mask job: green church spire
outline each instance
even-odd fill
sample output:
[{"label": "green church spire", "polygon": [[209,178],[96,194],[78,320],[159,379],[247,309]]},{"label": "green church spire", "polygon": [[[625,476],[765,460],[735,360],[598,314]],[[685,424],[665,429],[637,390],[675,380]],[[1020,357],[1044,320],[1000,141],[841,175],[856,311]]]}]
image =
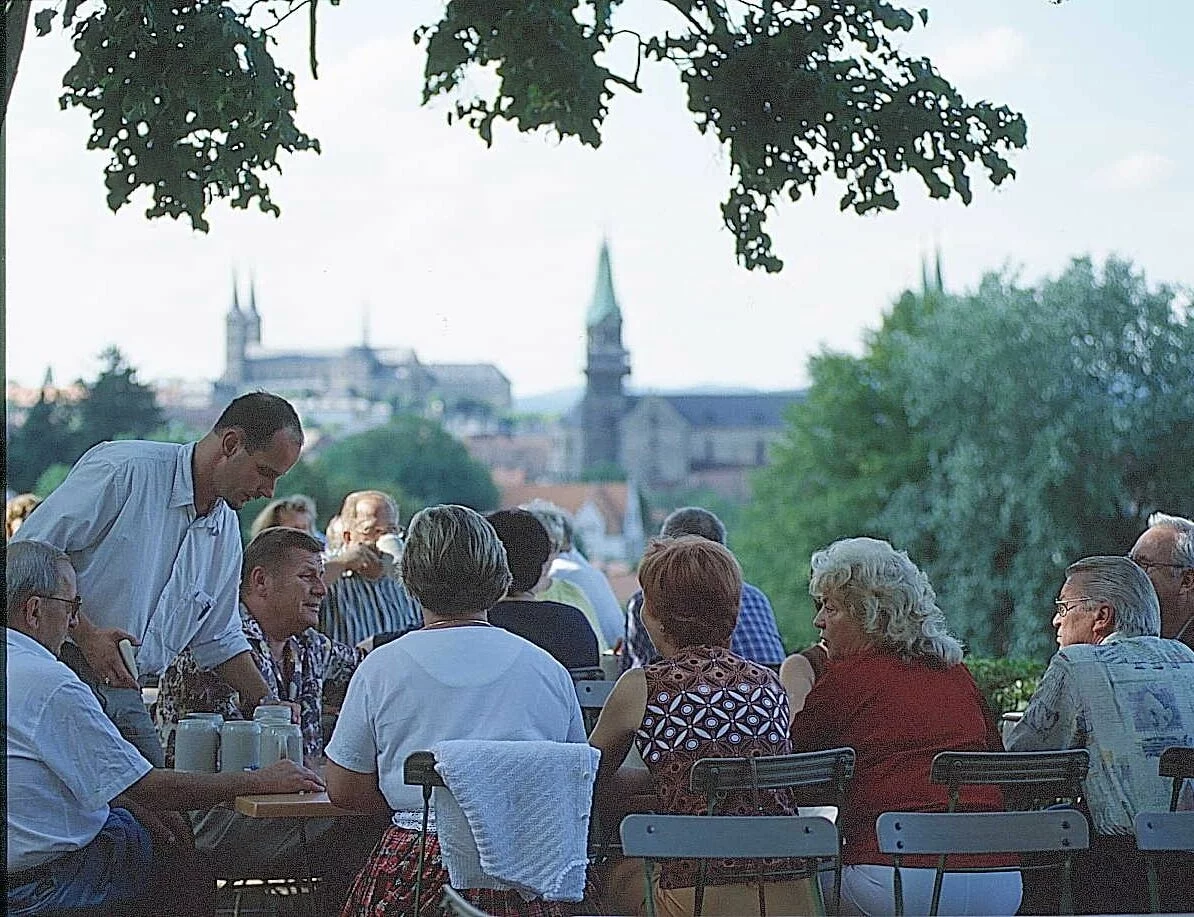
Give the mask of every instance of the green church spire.
[{"label": "green church spire", "polygon": [[614,291],[608,243],[603,239],[600,254],[593,296],[586,318],[586,326],[591,328],[612,314],[620,317],[620,311]]}]

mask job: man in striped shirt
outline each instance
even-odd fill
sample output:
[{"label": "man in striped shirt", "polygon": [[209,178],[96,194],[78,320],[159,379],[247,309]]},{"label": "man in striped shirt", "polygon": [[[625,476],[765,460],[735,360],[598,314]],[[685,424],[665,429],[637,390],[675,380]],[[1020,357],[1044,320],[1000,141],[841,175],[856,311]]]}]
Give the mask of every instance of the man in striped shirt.
[{"label": "man in striped shirt", "polygon": [[342,552],[327,562],[328,591],[320,609],[320,630],[337,641],[353,645],[384,635],[389,639],[422,626],[422,611],[407,593],[392,566],[383,564],[384,559],[377,546],[380,537],[398,534],[399,508],[390,496],[380,491],[369,490],[349,493],[341,510],[344,544]]}]

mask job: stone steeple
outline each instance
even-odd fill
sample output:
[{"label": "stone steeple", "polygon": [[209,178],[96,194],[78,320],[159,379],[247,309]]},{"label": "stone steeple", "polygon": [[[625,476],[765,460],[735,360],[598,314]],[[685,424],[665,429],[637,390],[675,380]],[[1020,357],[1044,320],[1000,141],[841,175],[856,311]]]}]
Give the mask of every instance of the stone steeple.
[{"label": "stone steeple", "polygon": [[240,308],[236,272],[232,273],[232,302],[225,319],[226,329],[225,368],[222,381],[230,386],[238,386],[245,381],[245,354],[251,319]]},{"label": "stone steeple", "polygon": [[604,239],[600,251],[593,295],[586,317],[587,344],[586,385],[581,407],[582,445],[581,470],[600,465],[617,465],[620,460],[620,422],[626,408],[623,380],[630,372],[629,355],[622,342],[622,317],[614,290],[609,248]]},{"label": "stone steeple", "polygon": [[255,278],[251,272],[250,277],[250,297],[249,308],[246,320],[246,343],[260,346],[261,338],[261,318],[257,310],[255,290]]}]

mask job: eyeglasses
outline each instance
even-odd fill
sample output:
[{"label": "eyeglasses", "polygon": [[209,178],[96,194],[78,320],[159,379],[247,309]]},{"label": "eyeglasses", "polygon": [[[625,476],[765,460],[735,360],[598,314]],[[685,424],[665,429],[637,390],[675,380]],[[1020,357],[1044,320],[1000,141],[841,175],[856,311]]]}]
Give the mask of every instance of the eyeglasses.
[{"label": "eyeglasses", "polygon": [[1188,565],[1153,561],[1142,558],[1129,556],[1129,558],[1146,572],[1150,569],[1156,567],[1179,569],[1183,569]]},{"label": "eyeglasses", "polygon": [[78,614],[83,601],[81,596],[77,596],[73,599],[68,599],[56,596],[43,595],[39,594],[34,594],[34,596],[43,599],[61,602],[71,606],[73,616]]},{"label": "eyeglasses", "polygon": [[1088,597],[1081,597],[1065,601],[1057,600],[1054,604],[1056,617],[1063,618],[1068,614],[1072,605],[1094,601],[1095,599]]}]

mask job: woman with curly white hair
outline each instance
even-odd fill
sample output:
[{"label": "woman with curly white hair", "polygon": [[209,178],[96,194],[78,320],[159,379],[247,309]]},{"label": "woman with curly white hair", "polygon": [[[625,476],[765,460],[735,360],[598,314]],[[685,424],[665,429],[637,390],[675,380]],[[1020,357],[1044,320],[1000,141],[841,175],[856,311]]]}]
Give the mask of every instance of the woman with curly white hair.
[{"label": "woman with curly white hair", "polygon": [[[822,632],[821,644],[785,660],[780,675],[796,710],[791,723],[792,746],[796,752],[850,745],[857,753],[856,769],[840,818],[846,840],[842,892],[842,914],[884,914],[894,910],[892,858],[879,853],[875,829],[877,815],[887,811],[944,811],[948,803],[947,788],[930,782],[930,764],[937,752],[1003,750],[992,719],[971,673],[962,662],[963,646],[951,635],[927,577],[903,552],[876,538],[842,539],[813,555],[810,589],[817,611],[814,623]],[[950,857],[950,867],[1009,865],[1008,872],[946,874],[939,911],[952,914],[1015,914],[1021,899],[1021,875],[1006,857]],[[928,913],[936,858],[906,856],[901,867],[906,913]],[[994,787],[965,787],[958,808],[968,811],[996,811],[1004,808],[1000,792]]]}]

